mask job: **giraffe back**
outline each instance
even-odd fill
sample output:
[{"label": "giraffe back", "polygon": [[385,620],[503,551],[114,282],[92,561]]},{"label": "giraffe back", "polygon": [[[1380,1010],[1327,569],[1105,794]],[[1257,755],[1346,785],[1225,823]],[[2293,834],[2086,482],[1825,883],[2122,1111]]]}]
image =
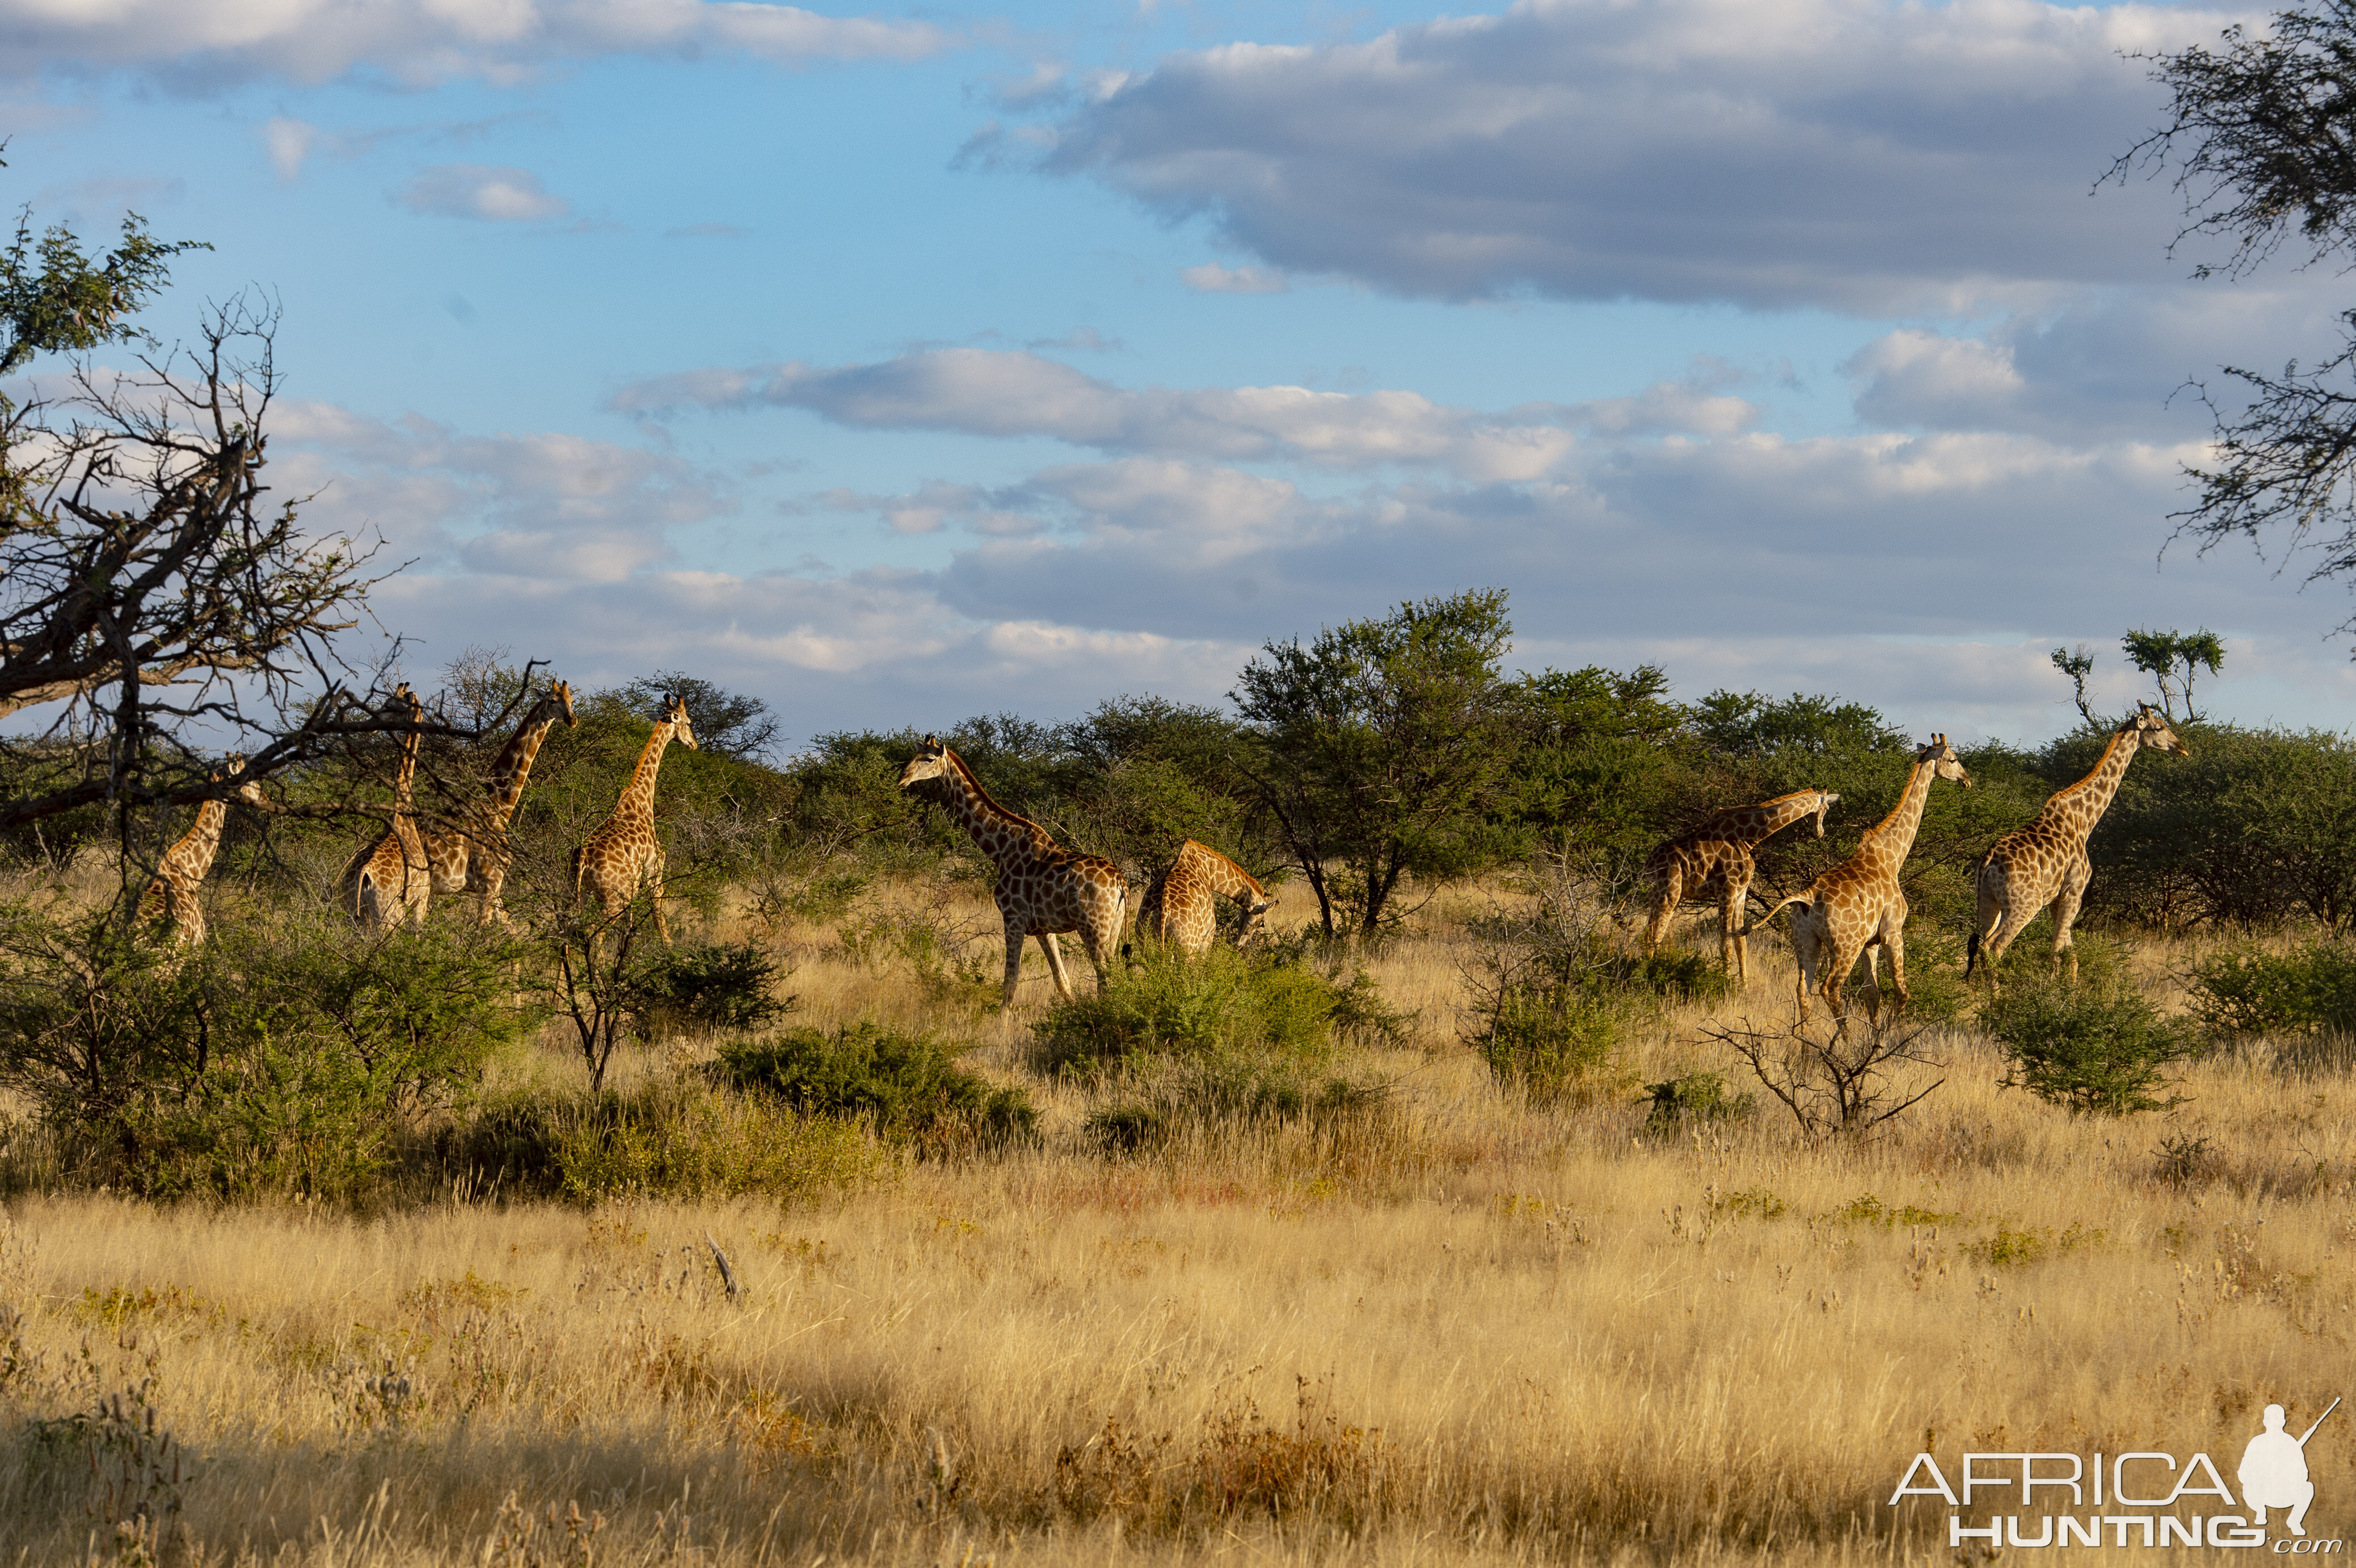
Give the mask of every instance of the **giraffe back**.
[{"label": "giraffe back", "polygon": [[1239,946],[1265,927],[1266,917],[1276,902],[1260,884],[1226,855],[1189,838],[1173,865],[1150,884],[1141,912],[1141,929],[1152,939],[1178,948],[1192,958],[1206,950],[1217,936],[1216,898],[1233,898],[1242,911],[1237,940]]}]

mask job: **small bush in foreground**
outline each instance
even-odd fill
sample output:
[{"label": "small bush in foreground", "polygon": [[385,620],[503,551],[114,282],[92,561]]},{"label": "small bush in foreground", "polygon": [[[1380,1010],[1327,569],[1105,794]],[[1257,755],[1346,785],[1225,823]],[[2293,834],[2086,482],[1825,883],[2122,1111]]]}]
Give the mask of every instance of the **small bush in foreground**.
[{"label": "small bush in foreground", "polygon": [[797,999],[775,993],[783,969],[779,961],[755,945],[740,943],[704,943],[659,950],[636,981],[643,998],[641,1007],[659,1031],[686,1027],[706,1032],[758,1030],[773,1023],[793,1009]]},{"label": "small bush in foreground", "polygon": [[2119,1115],[2169,1108],[2182,1100],[2158,1097],[2168,1087],[2167,1068],[2194,1054],[2199,1041],[2194,1028],[2179,1021],[2163,1019],[2150,1001],[2128,981],[2105,979],[2073,986],[2051,982],[2018,986],[1982,1006],[1980,1024],[2004,1048],[2009,1063],[2005,1086],[2025,1088],[2040,1098],[2081,1114]]},{"label": "small bush in foreground", "polygon": [[1633,1076],[1621,1055],[1621,1010],[1615,1004],[1576,984],[1558,985],[1526,980],[1501,982],[1478,1021],[1472,1041],[1500,1086],[1525,1095],[1533,1104],[1587,1103],[1622,1090]]},{"label": "small bush in foreground", "polygon": [[935,1144],[999,1146],[1034,1136],[1037,1112],[1020,1088],[1000,1088],[956,1065],[957,1048],[942,1041],[862,1024],[844,1026],[831,1035],[812,1026],[790,1030],[772,1038],[723,1046],[717,1067],[725,1080],[744,1090],[776,1095],[799,1112],[862,1122],[884,1137]]},{"label": "small bush in foreground", "polygon": [[1691,1123],[1720,1122],[1746,1117],[1755,1110],[1755,1096],[1729,1094],[1720,1073],[1698,1072],[1644,1086],[1647,1112],[1644,1130],[1655,1135],[1670,1134]]},{"label": "small bush in foreground", "polygon": [[1377,1035],[1404,1026],[1398,1015],[1384,1008],[1363,977],[1347,988],[1335,985],[1304,961],[1279,961],[1216,946],[1196,958],[1141,942],[1136,961],[1116,967],[1098,991],[1059,1003],[1033,1027],[1040,1067],[1048,1072],[1086,1077],[1118,1069],[1134,1058],[1160,1055],[1204,1057],[1237,1052],[1298,1065],[1321,1063],[1331,1057],[1336,1015],[1345,1015],[1354,1031]]}]

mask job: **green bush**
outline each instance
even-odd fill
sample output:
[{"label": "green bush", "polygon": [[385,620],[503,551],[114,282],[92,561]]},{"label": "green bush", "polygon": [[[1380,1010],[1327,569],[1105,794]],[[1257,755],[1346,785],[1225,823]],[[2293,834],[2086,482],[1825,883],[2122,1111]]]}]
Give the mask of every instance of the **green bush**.
[{"label": "green bush", "polygon": [[658,950],[634,982],[642,1000],[639,1006],[659,1033],[685,1026],[706,1032],[757,1030],[782,1017],[795,1006],[797,998],[775,994],[783,965],[759,947],[740,943],[701,943]]},{"label": "green bush", "polygon": [[1648,1106],[1644,1131],[1655,1136],[1673,1133],[1689,1123],[1720,1122],[1746,1117],[1756,1109],[1754,1095],[1728,1093],[1721,1075],[1712,1072],[1698,1072],[1644,1086],[1644,1101]]},{"label": "green bush", "polygon": [[2169,1108],[2181,1100],[2158,1098],[2169,1086],[2165,1069],[2196,1051],[2197,1032],[2183,1021],[2165,1019],[2131,982],[2122,978],[2090,978],[2074,986],[2051,981],[2017,985],[1981,1008],[1980,1024],[2004,1047],[2009,1063],[2005,1086],[2021,1088],[2079,1113],[2116,1115]]},{"label": "green bush", "polygon": [[2327,941],[2283,954],[2250,950],[2219,954],[2196,963],[2190,980],[2192,1015],[2216,1035],[2244,1036],[2356,1031],[2356,949]]},{"label": "green bush", "polygon": [[347,1202],[360,1197],[393,1165],[400,1136],[433,1115],[466,1105],[490,1055],[519,1038],[534,1020],[514,999],[515,950],[500,936],[438,924],[370,937],[327,917],[220,931],[201,950],[177,955],[126,940],[101,916],[66,924],[17,910],[0,934],[8,972],[0,991],[0,1084],[21,1094],[82,1176],[157,1197],[296,1195]]},{"label": "green bush", "polygon": [[1057,1003],[1033,1028],[1040,1066],[1053,1073],[1089,1077],[1119,1069],[1136,1058],[1161,1055],[1203,1058],[1232,1051],[1301,1065],[1324,1063],[1333,1054],[1336,1016],[1345,1015],[1355,1032],[1401,1026],[1363,980],[1340,987],[1305,962],[1283,961],[1216,946],[1194,960],[1142,942],[1134,949],[1134,961],[1116,969],[1097,992]]},{"label": "green bush", "polygon": [[1472,1039],[1499,1085],[1526,1097],[1533,1104],[1585,1103],[1622,1090],[1631,1078],[1621,1053],[1622,1009],[1616,1002],[1594,994],[1576,983],[1558,985],[1526,981],[1500,986],[1483,1013]]},{"label": "green bush", "polygon": [[511,1150],[536,1157],[528,1185],[581,1203],[627,1194],[694,1199],[757,1194],[791,1204],[882,1180],[892,1169],[890,1152],[856,1125],[832,1117],[802,1114],[765,1097],[736,1095],[691,1078],[650,1081],[626,1092],[607,1091],[593,1098],[523,1102],[507,1111]]},{"label": "green bush", "polygon": [[931,1146],[1000,1146],[1035,1136],[1037,1112],[1020,1088],[1000,1088],[956,1065],[958,1047],[928,1036],[909,1036],[865,1023],[843,1026],[831,1035],[814,1027],[797,1028],[766,1040],[735,1043],[723,1047],[716,1067],[723,1079],[744,1090],[776,1095],[800,1113],[858,1121],[894,1141],[920,1141]]}]

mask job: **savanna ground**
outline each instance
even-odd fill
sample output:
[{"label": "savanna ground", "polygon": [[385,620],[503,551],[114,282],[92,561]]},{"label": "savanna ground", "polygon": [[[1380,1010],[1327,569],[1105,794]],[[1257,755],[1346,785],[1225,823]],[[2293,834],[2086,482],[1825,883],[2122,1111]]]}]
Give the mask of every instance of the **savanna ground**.
[{"label": "savanna ground", "polygon": [[[321,1208],[160,1206],[101,1194],[16,1200],[0,1221],[1,1554],[7,1560],[386,1563],[1750,1561],[1950,1561],[1944,1504],[1886,1502],[1918,1450],[1954,1471],[1964,1450],[2209,1452],[2227,1476],[2270,1399],[2301,1428],[2341,1386],[2356,1306],[2346,1067],[2256,1043],[2184,1065],[2167,1113],[2081,1118],[2008,1089],[1998,1050],[1965,1022],[1933,1034],[1944,1085],[1873,1138],[1802,1142],[1780,1107],[1650,1131],[1638,1084],[1740,1066],[1701,1031],[1716,1019],[1789,1017],[1793,975],[1780,938],[1754,938],[1748,994],[1649,1014],[1610,1093],[1547,1107],[1503,1090],[1459,1035],[1483,918],[1525,896],[1501,881],[1438,900],[1367,965],[1389,1004],[1416,1014],[1407,1036],[1353,1062],[1388,1090],[1368,1113],[1198,1125],[1134,1152],[1109,1152],[1088,1126],[1113,1091],[1038,1075],[1030,1041],[1049,993],[1034,953],[1012,1014],[976,1005],[971,983],[919,976],[876,932],[894,902],[940,926],[983,914],[970,888],[885,886],[836,923],[767,929],[793,966],[798,1023],[871,1020],[972,1039],[964,1064],[1033,1094],[1041,1139],[995,1155],[894,1161],[819,1201],[498,1203],[470,1194],[359,1216]],[[2356,1447],[2343,1411],[2308,1451],[2319,1494],[2309,1534],[2337,1538],[2356,1492]],[[2124,961],[2171,1009],[2195,942],[2144,940]],[[519,1081],[581,1072],[554,1029],[498,1070]],[[678,1072],[709,1046],[681,1041],[621,1062],[630,1078]],[[1692,915],[1684,940],[1715,951],[1715,925]]]}]

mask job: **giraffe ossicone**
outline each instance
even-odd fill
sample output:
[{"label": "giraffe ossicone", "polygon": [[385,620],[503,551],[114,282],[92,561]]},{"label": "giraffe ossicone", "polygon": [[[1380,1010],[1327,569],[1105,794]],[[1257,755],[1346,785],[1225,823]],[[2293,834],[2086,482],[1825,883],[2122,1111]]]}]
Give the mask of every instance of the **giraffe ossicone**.
[{"label": "giraffe ossicone", "polygon": [[1139,911],[1139,931],[1150,940],[1174,947],[1189,957],[1198,957],[1211,946],[1217,933],[1216,898],[1234,900],[1242,913],[1234,941],[1239,949],[1264,929],[1267,917],[1279,900],[1228,856],[1191,839],[1186,840],[1172,865],[1149,885]]},{"label": "giraffe ossicone", "polygon": [[1658,952],[1679,903],[1717,901],[1720,909],[1721,957],[1726,972],[1740,985],[1747,985],[1747,904],[1756,868],[1752,852],[1757,845],[1789,825],[1813,816],[1819,839],[1830,807],[1840,800],[1838,794],[1812,787],[1752,805],[1722,809],[1694,828],[1660,846],[1646,861],[1642,876],[1655,887],[1645,940],[1647,956]]},{"label": "giraffe ossicone", "polygon": [[1876,949],[1888,952],[1898,1010],[1910,1001],[1904,975],[1903,926],[1909,910],[1899,876],[1917,833],[1933,780],[1943,777],[1969,788],[1972,782],[1943,733],[1918,750],[1898,803],[1881,822],[1865,832],[1856,852],[1802,892],[1782,900],[1742,931],[1747,937],[1787,907],[1799,906],[1791,921],[1790,938],[1798,965],[1798,1014],[1803,1024],[1808,1019],[1810,991],[1819,990],[1837,1019],[1847,1020],[1843,986],[1860,955],[1868,960],[1865,985],[1869,1019],[1879,1023],[1880,998]]},{"label": "giraffe ossicone", "polygon": [[2189,747],[2174,733],[2162,714],[2147,702],[2116,729],[2094,769],[2083,779],[2051,796],[2031,823],[2001,837],[1974,867],[1977,913],[1966,952],[1965,979],[1984,961],[1994,988],[1997,965],[2008,949],[2039,912],[2051,906],[2054,928],[2051,964],[2058,974],[2066,955],[2070,979],[2078,973],[2072,930],[2093,872],[2086,844],[2115,795],[2135,754],[2143,747],[2189,757]]},{"label": "giraffe ossicone", "polygon": [[950,812],[998,869],[993,896],[1004,925],[1006,963],[1001,1004],[1011,1005],[1018,986],[1023,940],[1034,936],[1044,952],[1055,987],[1067,1001],[1074,995],[1056,940],[1058,933],[1077,930],[1102,984],[1117,950],[1126,917],[1127,882],[1112,861],[1064,848],[1042,827],[992,800],[967,764],[936,736],[927,736],[900,775],[902,789],[937,781]]}]

